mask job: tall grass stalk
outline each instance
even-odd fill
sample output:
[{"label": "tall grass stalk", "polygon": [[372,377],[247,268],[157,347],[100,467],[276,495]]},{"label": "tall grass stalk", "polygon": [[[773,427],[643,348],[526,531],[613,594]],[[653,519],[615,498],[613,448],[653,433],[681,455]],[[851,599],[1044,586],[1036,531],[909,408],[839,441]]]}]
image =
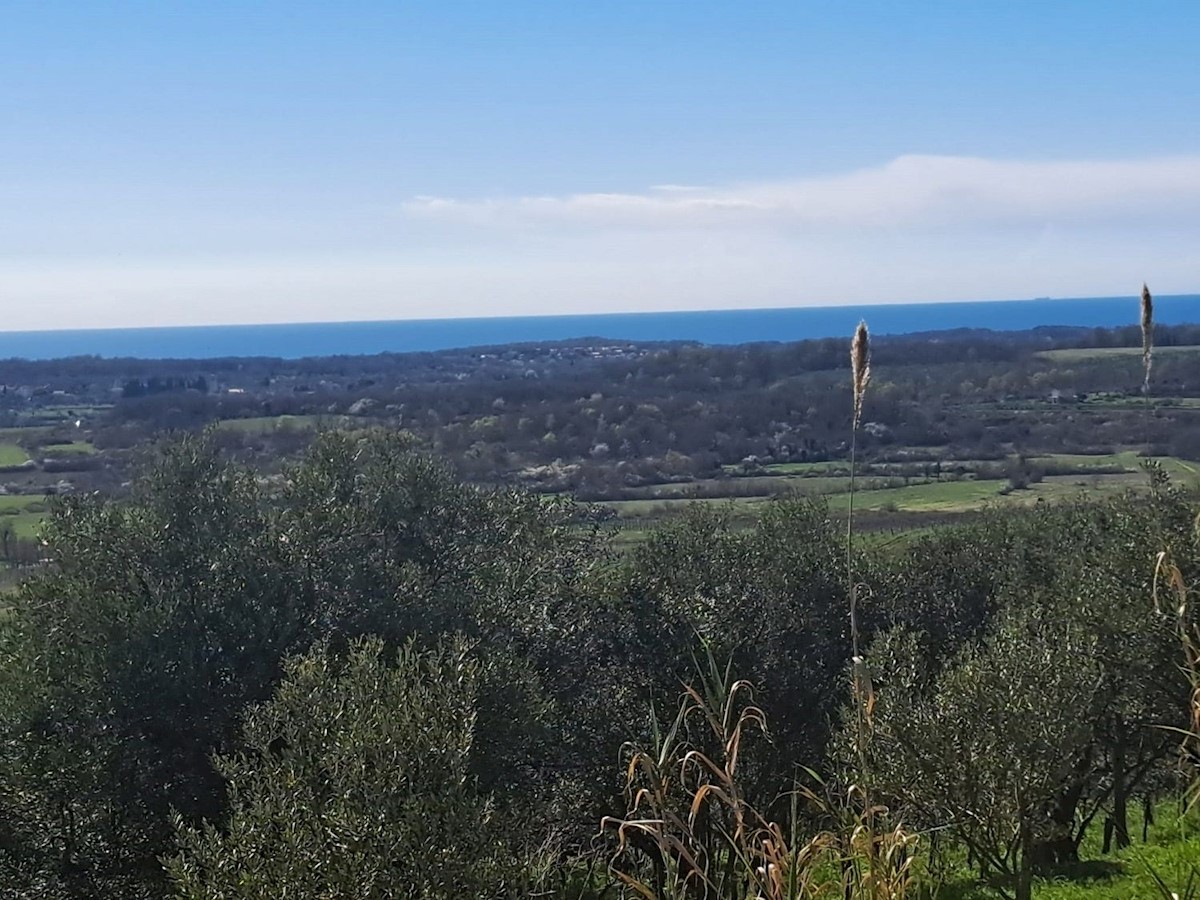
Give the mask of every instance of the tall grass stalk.
[{"label": "tall grass stalk", "polygon": [[[912,881],[912,838],[898,827],[881,834],[874,828],[886,810],[846,810],[798,780],[789,793],[762,807],[748,787],[743,759],[754,744],[767,739],[767,720],[748,682],[735,678],[730,665],[720,666],[707,646],[698,663],[695,684],[686,685],[678,714],[667,724],[652,715],[650,740],[645,745],[628,744],[623,747],[626,814],[603,819],[600,827],[616,841],[609,871],[630,897],[655,900],[903,900]],[[828,822],[832,826],[804,832],[804,823]],[[779,810],[786,800],[787,813],[773,818],[765,809]]]},{"label": "tall grass stalk", "polygon": [[1149,398],[1150,382],[1152,365],[1154,320],[1153,315],[1153,299],[1148,287],[1144,282],[1141,294],[1140,322],[1143,344],[1143,370],[1144,377],[1142,391],[1145,397]]},{"label": "tall grass stalk", "polygon": [[870,358],[869,333],[865,321],[860,321],[851,341],[852,396],[852,423],[850,449],[850,468],[846,541],[846,561],[849,597],[849,611],[852,658],[853,698],[856,710],[858,750],[861,762],[865,762],[864,757],[869,698],[870,694],[865,663],[861,653],[858,613],[858,590],[854,572],[853,554],[854,544],[854,508],[857,460],[857,436],[861,423],[864,402],[870,377]]},{"label": "tall grass stalk", "polygon": [[889,833],[879,834],[880,819],[888,812],[874,803],[867,789],[867,755],[874,698],[866,662],[862,654],[861,635],[858,613],[859,590],[854,567],[854,508],[857,462],[857,442],[870,375],[870,347],[869,332],[865,321],[860,321],[851,341],[852,399],[852,421],[850,451],[850,474],[846,539],[846,557],[851,645],[851,683],[855,720],[855,749],[859,768],[846,794],[847,819],[838,831],[845,900],[855,897],[889,898],[903,895],[908,878],[907,864],[897,868],[893,854],[898,852],[908,859],[908,838],[898,826]]},{"label": "tall grass stalk", "polygon": [[1142,392],[1144,404],[1144,422],[1147,456],[1152,456],[1152,419],[1153,413],[1150,396],[1150,385],[1154,339],[1153,299],[1147,285],[1143,283],[1140,301],[1140,327],[1142,335],[1143,361],[1143,375]]}]

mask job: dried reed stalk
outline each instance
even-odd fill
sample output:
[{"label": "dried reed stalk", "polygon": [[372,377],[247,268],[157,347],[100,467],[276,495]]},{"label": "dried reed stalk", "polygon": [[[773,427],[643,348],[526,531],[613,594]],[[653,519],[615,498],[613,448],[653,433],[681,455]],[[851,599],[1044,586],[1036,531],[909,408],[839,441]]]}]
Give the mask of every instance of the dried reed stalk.
[{"label": "dried reed stalk", "polygon": [[864,659],[861,654],[858,614],[858,593],[853,564],[854,513],[856,469],[857,433],[860,427],[866,392],[870,377],[870,358],[869,333],[865,321],[860,321],[851,341],[851,354],[853,402],[846,548],[850,625],[852,648],[852,688],[858,726],[857,733],[860,757],[865,751],[866,732],[873,704],[872,693]]},{"label": "dried reed stalk", "polygon": [[853,428],[856,433],[860,424],[866,389],[870,378],[869,337],[866,321],[860,321],[852,339],[851,348],[851,354],[853,389]]},{"label": "dried reed stalk", "polygon": [[866,390],[870,377],[870,356],[868,328],[865,321],[860,321],[851,341],[851,354],[853,403],[847,533],[847,571],[850,595],[850,620],[853,656],[856,667],[860,664],[859,631],[857,617],[857,592],[853,575],[853,535],[857,433],[860,427]]},{"label": "dried reed stalk", "polygon": [[1149,394],[1152,362],[1153,342],[1153,306],[1152,295],[1144,282],[1141,294],[1141,314],[1140,321],[1143,343],[1143,356],[1144,378],[1142,389],[1144,396]]}]

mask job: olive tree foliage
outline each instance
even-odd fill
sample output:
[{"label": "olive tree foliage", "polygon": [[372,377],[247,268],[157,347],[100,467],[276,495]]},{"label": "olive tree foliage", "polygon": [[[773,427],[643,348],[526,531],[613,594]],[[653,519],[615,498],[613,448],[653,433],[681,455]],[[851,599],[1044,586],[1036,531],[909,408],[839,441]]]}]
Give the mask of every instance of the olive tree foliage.
[{"label": "olive tree foliage", "polygon": [[1060,548],[1060,560],[1050,576],[1007,600],[1061,629],[1080,628],[1094,639],[1092,658],[1100,674],[1099,694],[1091,705],[1077,705],[1077,715],[1092,731],[1088,750],[1065,782],[1052,812],[1061,832],[1059,844],[1046,847],[1046,863],[1070,863],[1077,858],[1079,845],[1092,822],[1103,822],[1105,847],[1129,844],[1129,805],[1136,799],[1147,809],[1169,781],[1174,742],[1167,727],[1179,725],[1186,702],[1186,686],[1179,680],[1173,648],[1177,645],[1173,621],[1157,612],[1153,603],[1154,557],[1159,548],[1178,554],[1188,572],[1193,571],[1191,533],[1193,512],[1186,499],[1153,470],[1152,493],[1091,506],[1062,509],[1057,527],[1043,535]]},{"label": "olive tree foliage", "polygon": [[756,686],[758,702],[772,724],[773,744],[762,756],[761,771],[743,773],[762,790],[764,803],[789,787],[797,765],[820,766],[832,723],[846,697],[845,667],[850,657],[846,593],[844,534],[832,523],[825,505],[799,499],[769,503],[753,530],[736,532],[723,511],[697,508],[681,521],[656,532],[632,554],[622,574],[618,601],[632,610],[639,627],[626,652],[642,661],[646,688],[663,708],[676,702],[680,684],[693,678],[695,659],[706,651],[730,662],[739,675]]},{"label": "olive tree foliage", "polygon": [[1093,511],[1092,517],[1074,524],[1078,541],[1096,549],[1079,563],[1066,563],[1041,592],[1030,592],[1027,603],[1047,620],[1084,629],[1094,640],[1093,659],[1100,673],[1100,692],[1093,705],[1078,708],[1079,717],[1088,723],[1093,735],[1089,751],[1064,786],[1055,814],[1071,840],[1057,851],[1057,862],[1074,861],[1086,828],[1097,818],[1104,826],[1104,847],[1129,845],[1130,839],[1129,806],[1136,799],[1147,809],[1169,781],[1175,741],[1169,728],[1180,725],[1186,708],[1186,685],[1180,681],[1174,651],[1177,644],[1174,621],[1158,613],[1153,602],[1154,554],[1158,547],[1181,553],[1190,548],[1191,511],[1170,494],[1161,493],[1141,502],[1108,504]]},{"label": "olive tree foliage", "polygon": [[224,826],[180,827],[179,850],[166,864],[178,897],[188,900],[230,900],[280,896],[303,898],[355,897],[486,898],[517,890],[522,866],[497,824],[494,808],[470,772],[480,672],[463,641],[443,642],[423,652],[410,643],[391,655],[378,638],[357,642],[343,659],[323,648],[289,661],[275,697],[247,714],[241,751],[217,758],[217,770],[228,783],[231,810]]},{"label": "olive tree foliage", "polygon": [[136,895],[139,883],[157,868],[147,848],[158,848],[170,835],[168,815],[173,806],[193,815],[217,815],[221,796],[207,755],[233,736],[236,714],[246,703],[268,697],[281,654],[307,640],[305,623],[313,614],[289,610],[296,595],[275,541],[258,485],[249,474],[225,467],[204,446],[188,443],[167,449],[128,504],[74,497],[57,505],[44,534],[54,567],[20,587],[4,629],[0,697],[5,731],[0,775],[4,818],[11,833],[1,857],[13,883],[25,876],[83,895],[104,889]]},{"label": "olive tree foliage", "polygon": [[1016,897],[1028,900],[1036,846],[1055,836],[1051,810],[1061,786],[1088,748],[1092,731],[1076,711],[1096,701],[1101,677],[1093,658],[1094,640],[1080,629],[1061,631],[1027,615],[1010,614],[1000,617],[984,640],[957,653],[936,677],[929,678],[921,664],[913,633],[897,630],[879,641],[872,654],[872,670],[879,672],[873,734],[867,745],[867,776],[872,787],[898,805],[907,821],[928,827],[951,826],[982,868],[1016,877]]},{"label": "olive tree foliage", "polygon": [[[876,608],[883,621],[901,622],[875,641],[868,654],[877,697],[870,775],[884,794],[924,825],[948,825],[968,845],[979,868],[1022,874],[1074,862],[1085,833],[1096,821],[1104,824],[1105,846],[1129,842],[1129,805],[1135,798],[1148,807],[1165,782],[1173,750],[1171,732],[1159,726],[1177,726],[1186,704],[1186,687],[1176,675],[1174,623],[1156,612],[1152,601],[1155,552],[1161,547],[1188,554],[1192,514],[1187,499],[1157,477],[1151,493],[1088,504],[1070,504],[1022,516],[994,517],[977,528],[923,540],[910,568],[894,571],[895,590],[911,580],[913,591],[897,590]],[[1028,808],[1005,806],[996,793],[1005,787],[1010,801],[1028,769],[1041,780],[1021,792],[1037,801]],[[992,743],[990,728],[1013,713],[1009,743]],[[936,569],[936,594],[923,592],[919,585],[930,568]],[[1055,736],[1057,761],[1040,754],[1048,736]],[[994,558],[994,542],[1002,548],[1004,559]],[[907,770],[929,776],[908,779]],[[972,722],[971,711],[987,719]]]},{"label": "olive tree foliage", "polygon": [[227,797],[211,756],[237,752],[243,711],[270,698],[283,675],[283,660],[324,641],[333,651],[371,633],[391,647],[460,633],[481,646],[475,711],[480,736],[471,774],[510,807],[534,810],[556,791],[559,774],[549,730],[564,721],[573,696],[557,679],[594,607],[585,588],[597,559],[596,538],[569,503],[463,485],[441,464],[413,450],[402,435],[326,435],[278,479],[264,479],[223,459],[209,438],[186,438],[163,447],[128,499],[74,498],[58,503],[45,530],[46,551],[55,563],[12,596],[0,637],[0,884],[25,896],[160,896],[163,878],[158,858],[171,843],[173,810],[192,823],[222,821]]}]

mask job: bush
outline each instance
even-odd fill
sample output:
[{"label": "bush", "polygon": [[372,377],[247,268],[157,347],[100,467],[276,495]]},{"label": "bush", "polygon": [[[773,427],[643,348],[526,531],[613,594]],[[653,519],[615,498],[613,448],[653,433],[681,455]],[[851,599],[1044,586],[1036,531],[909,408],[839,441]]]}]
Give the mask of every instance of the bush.
[{"label": "bush", "polygon": [[392,896],[400,884],[409,898],[498,897],[519,873],[518,855],[505,845],[488,797],[480,792],[468,773],[474,733],[478,669],[461,641],[447,642],[421,653],[409,642],[390,665],[382,642],[372,639],[356,643],[343,662],[325,648],[290,661],[275,697],[246,717],[244,751],[217,759],[217,768],[228,783],[231,811],[226,826],[179,827],[179,853],[166,864],[180,896],[189,900],[266,897]]},{"label": "bush", "polygon": [[956,822],[955,833],[985,870],[999,871],[1017,880],[1017,898],[1028,900],[1030,876],[1040,848],[1060,838],[1049,812],[1092,737],[1088,722],[1076,712],[1097,702],[1099,680],[1090,637],[1080,629],[1070,632],[1056,631],[1033,616],[1007,615],[978,646],[962,650],[935,680],[921,673],[914,637],[899,631],[876,646],[872,667],[881,687],[875,721],[878,729],[868,757],[873,781],[912,821],[935,824]]}]

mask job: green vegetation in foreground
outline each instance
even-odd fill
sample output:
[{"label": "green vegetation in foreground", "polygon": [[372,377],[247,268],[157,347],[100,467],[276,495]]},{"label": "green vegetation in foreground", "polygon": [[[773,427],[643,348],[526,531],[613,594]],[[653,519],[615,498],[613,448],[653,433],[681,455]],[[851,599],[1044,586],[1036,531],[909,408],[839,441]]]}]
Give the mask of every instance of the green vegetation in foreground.
[{"label": "green vegetation in foreground", "polygon": [[[1081,849],[1081,861],[1056,874],[1035,879],[1033,893],[1036,900],[1164,900],[1155,875],[1182,898],[1193,868],[1200,869],[1200,823],[1194,815],[1178,817],[1178,804],[1163,803],[1156,810],[1156,825],[1150,828],[1147,843],[1137,838],[1130,847],[1105,855],[1102,851],[1100,834],[1090,832]],[[935,892],[939,900],[995,900],[997,892],[979,880],[975,873],[961,868],[945,879]]]},{"label": "green vegetation in foreground", "polygon": [[29,456],[23,448],[15,444],[8,442],[4,442],[0,444],[0,467],[15,467],[20,466],[29,461]]},{"label": "green vegetation in foreground", "polygon": [[[6,595],[0,685],[6,744],[0,759],[0,816],[9,828],[0,857],[1,894],[52,900],[115,897],[251,900],[266,896],[546,897],[550,900],[679,900],[681,893],[621,891],[612,883],[623,874],[649,884],[684,848],[726,883],[712,898],[789,898],[751,883],[775,859],[803,874],[813,889],[790,896],[871,900],[1012,898],[1012,880],[1037,870],[1072,873],[1073,881],[1034,880],[1039,896],[1075,900],[1096,888],[1099,900],[1150,897],[1139,864],[1144,857],[1173,885],[1198,848],[1165,823],[1152,842],[1097,861],[1102,814],[1136,826],[1141,803],[1178,796],[1178,735],[1146,724],[1186,725],[1193,686],[1182,676],[1180,636],[1149,600],[1156,547],[1176,547],[1189,584],[1200,574],[1193,532],[1196,498],[1174,490],[984,513],[967,525],[911,536],[899,545],[855,541],[855,569],[845,570],[845,520],[815,503],[756,499],[702,503],[618,556],[606,530],[579,529],[580,510],[567,500],[463,484],[446,465],[413,451],[402,435],[381,431],[358,437],[329,432],[312,443],[280,492],[251,468],[224,458],[214,435],[166,446],[132,495],[115,499],[89,494],[55,506],[39,554],[53,560]],[[865,492],[862,499],[944,510],[981,501],[1012,485],[994,477]],[[854,721],[847,608],[858,584],[871,603],[862,625],[861,659],[874,695],[870,741]],[[843,880],[842,859],[861,863],[906,845],[905,831],[917,834],[913,883],[888,889]],[[842,791],[795,793],[798,771],[846,784],[857,766],[880,812],[867,821]],[[1079,476],[1063,476],[1004,494],[1002,503],[1077,489]],[[39,497],[3,497],[13,517],[38,513]],[[1104,792],[1116,782],[1129,802],[1118,811]],[[1116,772],[1110,760],[1136,750],[1139,763]],[[742,530],[729,510],[754,510],[753,525]],[[1071,830],[1069,854],[1057,839],[1056,824]],[[736,828],[763,818],[770,832]],[[645,842],[621,841],[638,826]]]}]

